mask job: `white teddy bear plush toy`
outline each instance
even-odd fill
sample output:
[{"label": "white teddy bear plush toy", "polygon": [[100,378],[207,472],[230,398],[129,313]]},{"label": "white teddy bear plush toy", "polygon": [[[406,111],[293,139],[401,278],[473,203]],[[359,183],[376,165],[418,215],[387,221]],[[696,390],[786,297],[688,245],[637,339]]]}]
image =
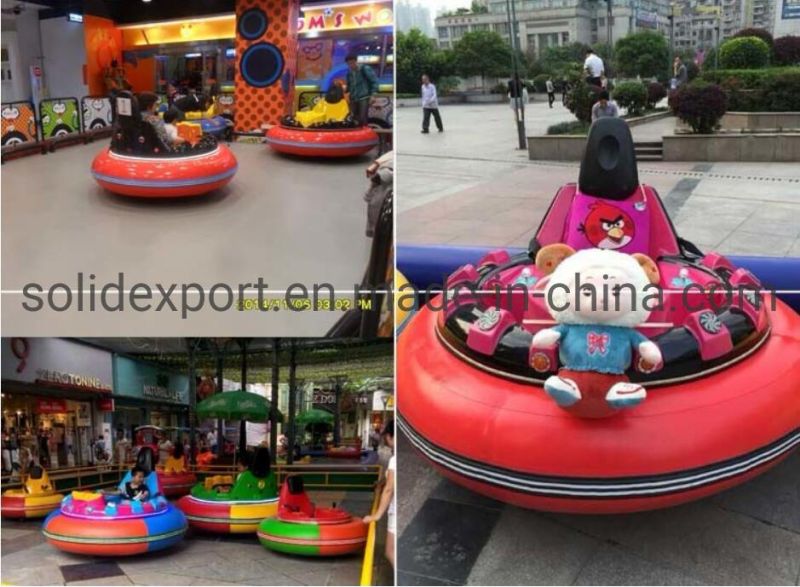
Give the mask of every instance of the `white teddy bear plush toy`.
[{"label": "white teddy bear plush toy", "polygon": [[562,368],[544,382],[544,390],[559,406],[581,417],[606,417],[621,409],[638,405],[646,398],[646,390],[639,384],[631,383],[624,372],[630,367],[635,350],[647,366],[654,369],[663,362],[658,346],[634,329],[649,318],[654,295],[660,301],[660,292],[652,286],[659,283],[658,267],[653,260],[642,254],[629,255],[611,250],[587,249],[576,252],[568,245],[556,244],[543,247],[536,256],[536,266],[549,277],[545,291],[548,309],[558,325],[536,332],[531,343],[534,349],[547,349],[557,344]]}]

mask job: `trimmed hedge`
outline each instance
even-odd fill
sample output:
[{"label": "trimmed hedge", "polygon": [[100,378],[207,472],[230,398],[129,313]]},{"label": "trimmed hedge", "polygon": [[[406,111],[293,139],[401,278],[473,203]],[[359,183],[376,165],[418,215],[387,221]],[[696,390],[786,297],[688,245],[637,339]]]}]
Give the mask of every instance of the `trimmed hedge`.
[{"label": "trimmed hedge", "polygon": [[769,63],[771,51],[770,46],[764,41],[757,37],[735,37],[724,42],[719,49],[719,63],[724,68],[732,68],[753,69],[766,67]]},{"label": "trimmed hedge", "polygon": [[690,125],[694,133],[701,134],[712,134],[727,109],[727,97],[721,86],[706,83],[701,81],[688,84],[671,93],[670,98],[670,107],[675,115],[683,121]]},{"label": "trimmed hedge", "polygon": [[576,121],[563,122],[550,126],[547,130],[547,135],[587,135],[591,125],[589,123],[578,120]]},{"label": "trimmed hedge", "polygon": [[647,84],[647,108],[651,109],[655,108],[656,104],[668,95],[664,85],[658,82],[651,82]]},{"label": "trimmed hedge", "polygon": [[642,83],[634,81],[619,83],[615,88],[613,96],[619,106],[626,108],[629,115],[637,115],[642,113],[645,109],[647,105],[648,91]]},{"label": "trimmed hedge", "polygon": [[769,79],[777,75],[781,75],[785,73],[800,72],[800,67],[784,68],[774,67],[755,70],[751,69],[722,69],[705,71],[701,74],[700,78],[704,81],[717,84],[722,84],[731,79],[738,81],[742,89],[759,89]]},{"label": "trimmed hedge", "polygon": [[773,60],[775,64],[790,66],[795,65],[800,65],[800,36],[786,36],[775,39],[773,46]]},{"label": "trimmed hedge", "polygon": [[755,37],[759,38],[772,47],[774,41],[772,35],[766,30],[762,28],[751,27],[740,30],[734,36],[734,38],[749,37]]}]

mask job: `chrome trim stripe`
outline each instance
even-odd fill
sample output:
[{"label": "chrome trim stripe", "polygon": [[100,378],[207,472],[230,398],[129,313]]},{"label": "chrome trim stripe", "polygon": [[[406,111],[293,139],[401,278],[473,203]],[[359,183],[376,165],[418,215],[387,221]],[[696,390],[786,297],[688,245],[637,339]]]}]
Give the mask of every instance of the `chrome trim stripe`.
[{"label": "chrome trim stripe", "polygon": [[514,471],[480,463],[451,453],[432,444],[415,431],[400,416],[399,425],[411,443],[431,461],[462,476],[522,493],[575,498],[622,498],[656,496],[694,489],[738,476],[781,457],[800,445],[800,428],[776,442],[739,457],[722,462],[710,464],[702,468],[644,477],[616,478],[568,478],[550,477]]},{"label": "chrome trim stripe", "polygon": [[143,180],[123,178],[92,172],[94,177],[99,181],[104,181],[116,185],[139,187],[156,188],[186,187],[213,183],[225,179],[234,175],[238,169],[238,165],[231,169],[219,174],[198,178],[189,178],[181,180]]},{"label": "chrome trim stripe", "polygon": [[273,144],[286,146],[299,147],[308,149],[312,148],[333,149],[347,148],[375,146],[378,145],[378,140],[372,140],[372,139],[363,141],[346,143],[315,143],[299,141],[291,141],[266,137],[266,142],[269,144]]},{"label": "chrome trim stripe", "polygon": [[84,544],[99,544],[108,545],[129,544],[154,542],[184,534],[188,528],[182,527],[180,529],[156,535],[125,538],[89,537],[68,536],[52,533],[45,529],[42,530],[45,537],[64,542]]}]

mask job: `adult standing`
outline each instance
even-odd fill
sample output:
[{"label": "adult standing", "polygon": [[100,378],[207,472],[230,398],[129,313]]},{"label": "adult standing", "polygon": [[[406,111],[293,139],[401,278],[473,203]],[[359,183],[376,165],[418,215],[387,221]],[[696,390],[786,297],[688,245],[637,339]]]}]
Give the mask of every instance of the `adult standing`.
[{"label": "adult standing", "polygon": [[353,54],[348,54],[345,61],[349,67],[346,80],[349,99],[350,109],[353,116],[362,126],[366,126],[368,122],[369,103],[371,97],[379,92],[379,82],[377,77],[372,68],[364,64],[359,65],[357,55]]},{"label": "adult standing", "polygon": [[554,84],[551,78],[548,78],[545,83],[549,104],[549,106],[552,110],[553,104],[555,100],[555,89]]},{"label": "adult standing", "polygon": [[[378,507],[375,513],[364,517],[363,522],[367,524],[380,520],[385,513],[388,512],[388,518],[386,548],[385,552],[386,556],[393,568],[395,564],[394,557],[396,529],[396,521],[394,495],[395,487],[396,465],[396,457],[393,453],[389,460],[383,489]],[[386,446],[393,450],[394,448],[394,421],[390,420],[386,425],[383,431],[383,438]]]},{"label": "adult standing", "polygon": [[509,80],[508,85],[509,106],[514,114],[516,121],[516,110],[519,109],[521,110],[525,101],[525,95],[526,91],[524,85],[517,74],[513,79]]},{"label": "adult standing", "polygon": [[436,88],[427,74],[423,74],[421,80],[422,82],[421,91],[423,114],[422,133],[425,134],[429,133],[430,117],[433,115],[438,131],[443,132],[443,125],[438,108],[438,98]]},{"label": "adult standing", "polygon": [[677,89],[684,85],[688,80],[688,74],[686,66],[683,63],[679,56],[676,56],[674,60],[673,67],[674,78],[673,79],[672,90]]},{"label": "adult standing", "polygon": [[585,55],[584,68],[586,75],[586,82],[591,85],[602,87],[602,79],[605,72],[603,60],[590,48],[587,48]]},{"label": "adult standing", "polygon": [[171,456],[174,447],[172,443],[169,438],[165,435],[160,441],[158,445],[158,463],[162,465],[166,463],[168,458]]}]

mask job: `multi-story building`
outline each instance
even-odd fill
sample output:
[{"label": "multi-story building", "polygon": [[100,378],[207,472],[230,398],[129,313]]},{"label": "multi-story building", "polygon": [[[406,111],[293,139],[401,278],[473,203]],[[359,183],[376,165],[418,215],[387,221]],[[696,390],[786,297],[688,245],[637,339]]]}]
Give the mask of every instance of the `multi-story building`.
[{"label": "multi-story building", "polygon": [[[632,31],[647,29],[662,31],[666,36],[669,31],[669,0],[632,0],[623,4],[611,4],[613,12],[609,28],[606,3],[583,0],[515,0],[517,31],[520,50],[530,55],[537,56],[547,47],[565,45],[577,42],[588,44],[607,43],[609,30],[612,44]],[[435,18],[438,44],[443,48],[451,48],[465,33],[480,30],[493,30],[506,39],[510,39],[506,0],[485,0],[486,13],[445,14]]]},{"label": "multi-story building", "polygon": [[398,0],[395,4],[395,18],[396,26],[398,31],[407,32],[413,28],[420,29],[426,36],[433,37],[433,20],[429,7],[421,3],[408,0]]},{"label": "multi-story building", "polygon": [[800,36],[800,5],[797,1],[785,0],[776,0],[776,4],[774,8],[774,20],[772,32],[775,38],[789,35]]}]

